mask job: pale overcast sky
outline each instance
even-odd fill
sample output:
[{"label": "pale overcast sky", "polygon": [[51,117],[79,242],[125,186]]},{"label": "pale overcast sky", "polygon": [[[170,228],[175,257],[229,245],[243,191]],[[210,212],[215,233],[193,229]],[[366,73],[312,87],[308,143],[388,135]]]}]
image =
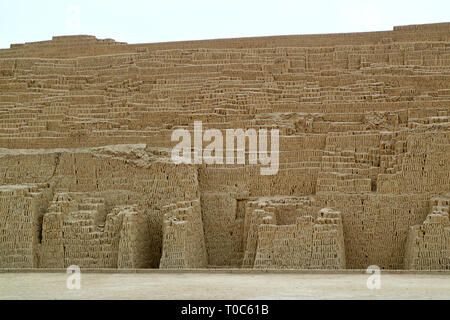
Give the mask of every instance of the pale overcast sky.
[{"label": "pale overcast sky", "polygon": [[48,40],[55,35],[90,34],[102,39],[109,38],[130,43],[163,42],[168,41],[277,35],[372,31],[391,30],[394,25],[400,25],[445,22],[450,22],[450,0],[386,0],[370,1],[338,0],[332,1],[310,0],[306,1],[280,0],[264,1],[224,0],[220,1],[206,0],[171,1],[105,0],[0,0],[0,48],[9,48],[10,43],[20,43],[33,41]]}]

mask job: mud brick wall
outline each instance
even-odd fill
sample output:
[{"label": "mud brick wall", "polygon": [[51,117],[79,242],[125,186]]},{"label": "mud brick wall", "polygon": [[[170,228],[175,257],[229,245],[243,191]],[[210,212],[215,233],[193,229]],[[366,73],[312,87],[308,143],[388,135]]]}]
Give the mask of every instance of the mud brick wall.
[{"label": "mud brick wall", "polygon": [[259,225],[269,223],[281,225],[292,225],[296,223],[297,217],[305,215],[314,210],[314,199],[311,197],[277,196],[275,197],[263,197],[251,200],[246,203],[245,210],[244,231],[243,235],[244,251],[244,257],[242,267],[247,268],[253,267],[255,263],[255,257],[257,249],[259,232]]},{"label": "mud brick wall", "polygon": [[257,269],[308,269],[311,263],[313,231],[312,217],[299,217],[297,221],[299,228],[296,224],[286,225],[278,225],[272,224],[267,220],[262,224],[257,225],[257,236],[254,260],[253,264],[250,267]]},{"label": "mud brick wall", "polygon": [[40,267],[67,267],[71,265],[76,265],[86,268],[131,268],[146,267],[150,265],[149,231],[146,218],[136,205],[116,206],[107,214],[103,198],[89,198],[89,194],[57,192],[50,206],[49,211],[44,216],[42,240],[39,246],[40,258]]},{"label": "mud brick wall", "polygon": [[432,212],[428,214],[425,220],[422,224],[413,226],[410,228],[407,241],[405,258],[404,263],[404,268],[415,270],[450,270],[450,232],[449,209],[449,202],[450,198],[448,197],[436,197],[431,200]]},{"label": "mud brick wall", "polygon": [[[108,268],[117,267],[117,253],[120,225],[117,220],[113,220],[110,215],[107,216],[103,198],[89,198],[89,194],[61,192],[56,192],[49,208],[49,212],[44,215],[42,238],[40,246],[40,267],[67,267],[71,265],[77,265],[81,267],[98,268]],[[110,224],[116,222],[114,226]]]},{"label": "mud brick wall", "polygon": [[[210,265],[240,266],[244,258],[247,231],[244,230],[245,206],[239,207],[239,203],[244,204],[250,196],[254,198],[258,196],[274,196],[278,194],[299,195],[311,194],[315,186],[315,173],[319,168],[311,170],[304,168],[297,170],[281,170],[275,177],[259,175],[259,166],[248,166],[244,168],[228,168],[200,167],[198,175],[201,198],[202,213],[205,231],[205,238]],[[290,181],[295,181],[295,185],[291,185]],[[289,219],[285,214],[282,219]]]},{"label": "mud brick wall", "polygon": [[345,244],[347,268],[365,268],[370,265],[374,264],[386,269],[402,269],[407,235],[410,227],[423,221],[429,211],[428,195],[413,195],[345,194],[337,193],[324,196],[320,195],[316,197],[316,205],[320,207],[327,205],[340,211],[342,216]]},{"label": "mud brick wall", "polygon": [[276,223],[276,216],[273,211],[274,211],[274,207],[268,207],[263,209],[254,209],[246,210],[246,216],[244,228],[244,240],[245,246],[244,257],[242,265],[243,268],[251,268],[254,266],[256,253],[257,252],[259,231],[259,225],[271,223],[274,224]]},{"label": "mud brick wall", "polygon": [[346,265],[344,241],[342,222],[341,213],[330,208],[325,208],[320,210],[319,215],[316,220],[316,224],[314,225],[313,236],[312,254],[310,268],[317,269],[345,269]]},{"label": "mud brick wall", "polygon": [[[410,228],[434,228],[435,223],[423,223],[432,210],[430,200],[447,194],[450,189],[450,44],[449,23],[393,27],[392,31],[336,34],[288,36],[177,42],[152,44],[130,44],[87,36],[54,37],[50,40],[13,45],[0,51],[0,188],[5,194],[1,215],[0,261],[6,266],[62,267],[74,262],[93,267],[160,267],[163,247],[170,248],[190,238],[189,229],[200,235],[200,222],[188,228],[182,223],[164,224],[165,206],[199,200],[208,266],[254,267],[260,228],[271,230],[264,242],[270,252],[273,237],[295,227],[302,217],[311,216],[316,227],[322,207],[340,211],[344,236],[345,268],[363,268],[375,264],[385,269],[418,268],[441,268],[446,263],[424,263],[423,256],[438,256],[436,249],[448,242],[447,232],[435,243],[423,236],[423,248],[409,243]],[[176,165],[170,160],[172,131],[182,127],[192,133],[194,121],[202,121],[204,129],[279,129],[279,173],[269,176],[260,175],[260,165]],[[318,258],[312,263],[290,253],[294,247],[276,249],[292,260],[260,260],[263,267],[334,267],[342,264],[323,251],[317,251]],[[12,186],[46,185],[43,197],[38,190],[24,196]],[[200,256],[183,249],[188,266],[197,265],[190,257]],[[178,234],[163,243],[163,229]],[[64,250],[64,229],[70,242]],[[309,245],[302,245],[304,252],[313,252]],[[253,206],[264,197],[267,204]],[[325,236],[318,241],[335,241]]]},{"label": "mud brick wall", "polygon": [[[98,223],[103,220],[100,216],[105,214],[101,211],[105,211],[103,200],[98,198],[94,199],[85,198],[79,200],[76,210],[70,211],[64,216],[62,228],[64,251],[64,266],[77,265],[81,267],[98,267],[102,268],[110,266],[111,262],[102,258],[102,246],[101,241],[102,235],[101,228],[99,228]],[[94,203],[100,203],[102,206],[96,209]],[[78,200],[74,199],[70,202]]]},{"label": "mud brick wall", "polygon": [[208,255],[208,264],[214,266],[226,265],[228,266],[232,265],[239,254],[241,246],[241,237],[237,238],[235,232],[237,233],[242,229],[243,223],[243,219],[239,215],[238,201],[235,196],[229,193],[219,192],[202,192],[201,197],[201,206],[203,223],[204,227],[206,251]]},{"label": "mud brick wall", "polygon": [[[162,240],[162,225],[163,215],[160,210],[162,206],[176,201],[198,197],[197,182],[197,172],[194,167],[182,166],[176,166],[153,150],[146,151],[145,146],[118,146],[79,150],[65,149],[60,152],[21,153],[20,151],[9,153],[4,156],[5,162],[0,163],[0,167],[4,168],[5,172],[9,171],[8,166],[14,167],[15,179],[19,177],[25,181],[31,182],[38,181],[49,181],[54,188],[74,192],[88,192],[92,196],[97,196],[105,199],[105,205],[109,211],[115,206],[137,204],[144,210],[145,224],[148,225],[150,241],[149,248],[150,253],[149,266],[158,267],[161,254]],[[38,155],[45,167],[48,167],[46,175],[40,176],[34,173],[33,163]],[[2,178],[8,180],[7,175]]]},{"label": "mud brick wall", "polygon": [[201,268],[207,266],[207,256],[205,243],[203,226],[199,199],[194,201],[180,202],[164,207],[163,239],[162,258],[161,256],[160,268]]},{"label": "mud brick wall", "polygon": [[380,174],[378,177],[378,191],[381,193],[402,193],[406,192],[440,194],[438,193],[447,192],[450,188],[450,132],[439,132],[435,133],[423,132],[425,133],[412,134],[406,138],[407,152],[403,155],[401,165],[401,171],[391,175],[386,175]]},{"label": "mud brick wall", "polygon": [[311,216],[305,216],[297,218],[296,224],[284,225],[276,225],[269,219],[264,219],[262,224],[258,224],[258,235],[256,255],[254,263],[254,268],[259,269],[271,268],[276,269],[345,269],[345,256],[344,241],[342,223],[340,212],[327,208],[323,208],[319,213],[318,217],[315,221]]},{"label": "mud brick wall", "polygon": [[0,268],[33,268],[38,267],[39,259],[39,246],[43,216],[51,196],[52,191],[48,184],[27,184],[25,185],[6,185],[0,186]]},{"label": "mud brick wall", "polygon": [[[299,196],[304,195],[315,194],[317,175],[319,167],[310,168],[301,166],[299,167],[291,167],[297,164],[292,165],[286,164],[281,164],[277,174],[275,175],[260,175],[260,166],[250,166],[229,168],[209,166],[199,169],[199,182],[201,190],[216,190],[220,192],[243,193],[250,194],[254,197],[260,196],[291,195]],[[295,180],[295,186],[289,182]],[[283,160],[283,154],[280,159]]]},{"label": "mud brick wall", "polygon": [[120,239],[118,247],[118,257],[117,264],[118,268],[147,268],[151,266],[152,260],[151,239],[152,241],[150,226],[149,228],[148,218],[136,204],[132,206],[120,206],[112,209],[118,211],[118,216],[122,216],[122,225],[120,231]]}]

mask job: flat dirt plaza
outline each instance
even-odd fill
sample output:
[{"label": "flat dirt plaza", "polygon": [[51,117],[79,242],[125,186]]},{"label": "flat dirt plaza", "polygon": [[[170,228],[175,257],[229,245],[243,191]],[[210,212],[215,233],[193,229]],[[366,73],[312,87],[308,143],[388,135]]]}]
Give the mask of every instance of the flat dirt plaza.
[{"label": "flat dirt plaza", "polygon": [[300,272],[274,273],[197,272],[143,272],[136,273],[81,273],[81,290],[68,290],[66,284],[68,274],[60,272],[44,273],[0,273],[0,299],[191,299],[450,299],[450,275],[446,273],[413,274],[409,273],[381,273],[381,288],[369,290],[367,286],[367,280],[370,275],[363,273],[304,273]]}]

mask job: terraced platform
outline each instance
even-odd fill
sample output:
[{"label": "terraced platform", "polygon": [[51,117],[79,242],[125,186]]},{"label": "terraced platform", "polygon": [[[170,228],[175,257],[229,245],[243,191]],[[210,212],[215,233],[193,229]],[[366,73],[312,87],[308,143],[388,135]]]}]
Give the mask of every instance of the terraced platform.
[{"label": "terraced platform", "polygon": [[[450,270],[450,123],[450,23],[394,27],[392,31],[363,33],[269,37],[145,44],[128,44],[86,36],[65,36],[46,41],[11,45],[10,49],[0,50],[0,268],[63,268],[75,264],[83,268],[189,268],[222,267],[269,269],[356,269],[376,265],[383,269]],[[202,121],[204,129],[278,129],[280,133],[279,172],[275,175],[261,176],[259,165],[175,164],[170,159],[172,130],[183,128],[193,131],[194,121]]]}]

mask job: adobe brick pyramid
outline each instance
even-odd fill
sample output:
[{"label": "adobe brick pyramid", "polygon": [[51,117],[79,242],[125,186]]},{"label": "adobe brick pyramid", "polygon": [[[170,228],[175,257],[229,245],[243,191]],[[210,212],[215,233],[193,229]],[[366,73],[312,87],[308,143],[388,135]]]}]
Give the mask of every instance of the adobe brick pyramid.
[{"label": "adobe brick pyramid", "polygon": [[[64,268],[74,264],[84,268],[205,268],[209,267],[271,269],[357,269],[375,265],[385,269],[450,270],[450,231],[449,212],[450,188],[450,23],[394,27],[393,31],[210,40],[132,45],[88,36],[63,36],[47,41],[11,45],[10,49],[0,50],[0,268]],[[176,164],[171,161],[171,133],[178,128],[193,130],[194,121],[202,121],[204,129],[253,128],[275,128],[280,130],[280,166],[277,175],[260,176],[259,165],[202,165]]]}]

